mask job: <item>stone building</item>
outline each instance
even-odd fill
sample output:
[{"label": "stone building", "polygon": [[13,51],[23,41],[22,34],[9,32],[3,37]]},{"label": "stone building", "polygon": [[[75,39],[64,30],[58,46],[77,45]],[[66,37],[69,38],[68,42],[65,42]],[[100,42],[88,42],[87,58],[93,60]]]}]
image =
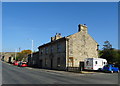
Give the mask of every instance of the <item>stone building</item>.
[{"label": "stone building", "polygon": [[60,70],[66,70],[67,67],[78,67],[83,66],[83,62],[85,58],[98,58],[98,44],[88,33],[87,26],[85,25],[79,24],[78,27],[78,32],[74,34],[70,35],[66,37],[62,37],[60,33],[58,33],[54,36],[56,37],[51,37],[51,42],[45,44],[38,47],[39,51],[39,66],[43,68],[57,69]]},{"label": "stone building", "polygon": [[0,52],[2,53],[1,56],[3,57],[1,57],[3,61],[7,62],[12,63],[14,62],[14,58],[15,52]]},{"label": "stone building", "polygon": [[29,66],[35,67],[39,67],[39,52],[34,52],[31,57],[31,54],[29,54],[27,59],[28,65]]}]

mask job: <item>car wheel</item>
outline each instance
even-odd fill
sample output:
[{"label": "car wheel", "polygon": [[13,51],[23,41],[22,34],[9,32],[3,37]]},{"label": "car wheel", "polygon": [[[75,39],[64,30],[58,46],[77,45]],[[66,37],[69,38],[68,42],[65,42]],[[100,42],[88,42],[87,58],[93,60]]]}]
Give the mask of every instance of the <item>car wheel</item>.
[{"label": "car wheel", "polygon": [[119,70],[116,72],[119,73]]},{"label": "car wheel", "polygon": [[99,68],[98,71],[101,72],[102,70],[103,69]]},{"label": "car wheel", "polygon": [[110,72],[113,73],[113,70]]}]

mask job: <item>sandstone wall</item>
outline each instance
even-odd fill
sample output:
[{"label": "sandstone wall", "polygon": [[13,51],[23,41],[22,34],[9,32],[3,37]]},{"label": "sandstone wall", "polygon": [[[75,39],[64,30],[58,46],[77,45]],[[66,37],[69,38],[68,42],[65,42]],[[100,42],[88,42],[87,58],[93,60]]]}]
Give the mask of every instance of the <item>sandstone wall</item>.
[{"label": "sandstone wall", "polygon": [[[65,49],[66,45],[65,40],[60,40],[62,41],[56,41],[58,42],[51,43],[41,48],[40,47],[39,55],[39,59],[42,60],[42,67],[45,68],[59,69],[64,70],[66,66],[66,53],[65,55],[66,51],[66,47]],[[58,62],[57,64],[58,60],[57,62],[58,58],[60,58],[60,64],[58,68]],[[47,53],[45,49],[47,48]],[[52,68],[51,66],[52,63]]]},{"label": "sandstone wall", "polygon": [[74,62],[73,60],[73,66],[75,67],[79,67],[79,65],[80,61],[84,61],[85,58],[98,58],[98,54],[97,45],[98,45],[96,41],[87,33],[83,31],[84,32],[81,31],[79,32],[67,37],[68,39],[68,57],[73,57]]}]

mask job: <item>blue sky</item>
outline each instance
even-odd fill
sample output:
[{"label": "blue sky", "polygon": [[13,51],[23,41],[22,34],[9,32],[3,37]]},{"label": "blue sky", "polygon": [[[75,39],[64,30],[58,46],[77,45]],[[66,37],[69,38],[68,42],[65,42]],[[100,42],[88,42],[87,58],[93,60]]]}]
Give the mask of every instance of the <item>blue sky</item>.
[{"label": "blue sky", "polygon": [[2,3],[2,12],[2,37],[3,51],[11,52],[16,50],[15,49],[21,48],[21,50],[27,49],[31,49],[31,40],[34,40],[34,50],[36,51],[38,46],[39,46],[45,43],[50,42],[50,37],[54,36],[57,32],[62,34],[62,36],[67,36],[76,33],[78,30],[78,24],[86,24],[88,27],[88,33],[97,41],[100,46],[99,48],[101,49],[103,47],[104,41],[108,40],[113,46],[113,48],[118,48],[118,3],[116,2],[69,2],[57,2],[59,3],[51,2],[15,2],[6,2]]}]

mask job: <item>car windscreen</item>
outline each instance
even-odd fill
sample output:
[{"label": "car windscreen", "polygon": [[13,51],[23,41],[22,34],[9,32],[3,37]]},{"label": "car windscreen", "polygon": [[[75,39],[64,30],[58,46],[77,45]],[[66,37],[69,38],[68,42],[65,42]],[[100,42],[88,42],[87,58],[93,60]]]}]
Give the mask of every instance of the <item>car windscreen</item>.
[{"label": "car windscreen", "polygon": [[109,67],[109,65],[105,65],[105,67]]}]

